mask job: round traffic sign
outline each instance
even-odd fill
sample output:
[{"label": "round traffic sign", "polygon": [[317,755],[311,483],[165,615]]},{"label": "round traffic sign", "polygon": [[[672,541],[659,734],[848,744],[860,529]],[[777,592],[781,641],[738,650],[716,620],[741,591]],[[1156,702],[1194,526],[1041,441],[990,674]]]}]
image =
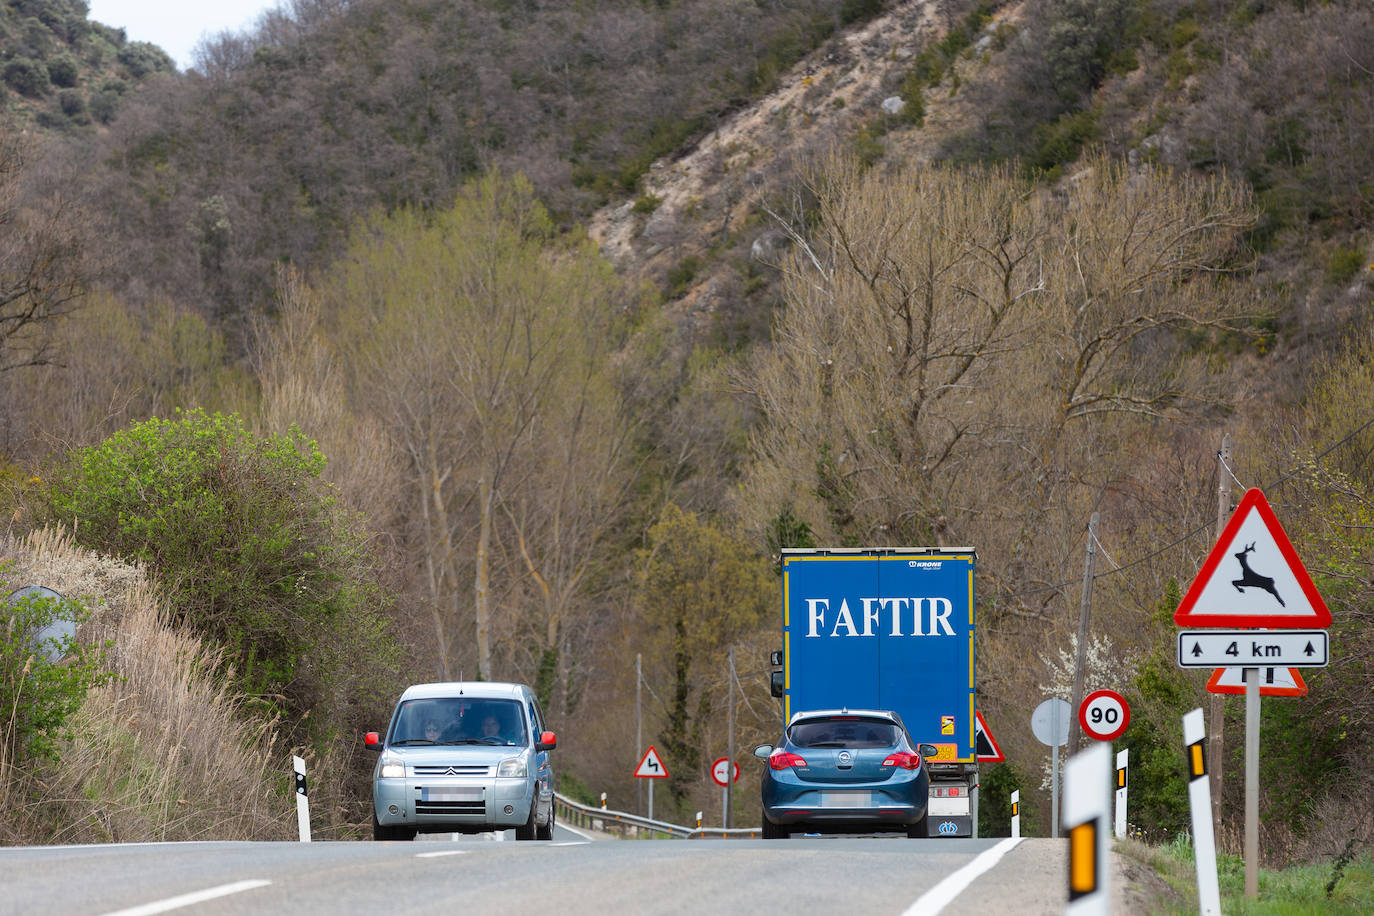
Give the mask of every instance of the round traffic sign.
[{"label": "round traffic sign", "polygon": [[[713,763],[711,774],[713,780],[719,785],[723,787],[728,785],[727,778],[729,758],[725,757],[717,758]],[[733,767],[733,781],[738,781],[740,773],[739,763],[735,763]]]},{"label": "round traffic sign", "polygon": [[1049,698],[1040,703],[1033,712],[1031,723],[1033,734],[1043,744],[1053,747],[1067,744],[1070,724],[1071,708],[1069,702],[1060,698]]},{"label": "round traffic sign", "polygon": [[1088,736],[1103,741],[1111,741],[1123,734],[1129,724],[1130,716],[1129,706],[1123,697],[1114,691],[1103,689],[1091,693],[1085,697],[1080,707],[1078,716],[1081,727]]}]

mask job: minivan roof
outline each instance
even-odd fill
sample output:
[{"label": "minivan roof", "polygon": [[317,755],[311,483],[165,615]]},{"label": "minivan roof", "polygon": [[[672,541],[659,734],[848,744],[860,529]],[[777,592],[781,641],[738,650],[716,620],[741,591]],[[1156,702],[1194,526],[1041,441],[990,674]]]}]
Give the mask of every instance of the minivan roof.
[{"label": "minivan roof", "polygon": [[478,681],[480,682],[441,682],[410,685],[402,694],[401,700],[427,698],[465,696],[481,698],[503,698],[522,699],[526,694],[528,688],[520,684]]}]

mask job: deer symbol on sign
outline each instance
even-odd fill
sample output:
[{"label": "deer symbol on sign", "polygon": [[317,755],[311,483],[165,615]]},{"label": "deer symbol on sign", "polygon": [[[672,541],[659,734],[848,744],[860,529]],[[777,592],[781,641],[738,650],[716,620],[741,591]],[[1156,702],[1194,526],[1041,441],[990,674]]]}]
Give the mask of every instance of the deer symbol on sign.
[{"label": "deer symbol on sign", "polygon": [[1259,574],[1250,568],[1246,555],[1254,550],[1255,545],[1253,541],[1241,551],[1233,554],[1240,563],[1242,570],[1242,577],[1231,582],[1238,592],[1243,592],[1246,587],[1255,587],[1271,593],[1283,608],[1287,606],[1275,588],[1273,578]]}]

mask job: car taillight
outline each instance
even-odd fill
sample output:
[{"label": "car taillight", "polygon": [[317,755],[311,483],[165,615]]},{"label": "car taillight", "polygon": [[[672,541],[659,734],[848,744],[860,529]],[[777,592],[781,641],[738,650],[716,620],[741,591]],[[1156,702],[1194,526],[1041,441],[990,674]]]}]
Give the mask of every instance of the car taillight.
[{"label": "car taillight", "polygon": [[920,755],[904,752],[895,752],[887,757],[881,765],[885,767],[891,766],[912,770],[919,768],[921,761]]},{"label": "car taillight", "polygon": [[771,769],[777,771],[786,769],[790,767],[807,767],[807,762],[801,756],[788,752],[780,750],[775,750],[769,757],[769,764]]}]

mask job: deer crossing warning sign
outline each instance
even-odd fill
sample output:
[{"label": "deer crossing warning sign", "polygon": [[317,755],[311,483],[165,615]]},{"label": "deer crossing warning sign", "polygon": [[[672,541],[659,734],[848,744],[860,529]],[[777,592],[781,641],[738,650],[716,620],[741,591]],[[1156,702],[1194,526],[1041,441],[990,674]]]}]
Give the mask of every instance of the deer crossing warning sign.
[{"label": "deer crossing warning sign", "polygon": [[1249,489],[1245,493],[1175,613],[1174,622],[1181,627],[1325,628],[1331,624],[1331,614],[1260,489]]}]

